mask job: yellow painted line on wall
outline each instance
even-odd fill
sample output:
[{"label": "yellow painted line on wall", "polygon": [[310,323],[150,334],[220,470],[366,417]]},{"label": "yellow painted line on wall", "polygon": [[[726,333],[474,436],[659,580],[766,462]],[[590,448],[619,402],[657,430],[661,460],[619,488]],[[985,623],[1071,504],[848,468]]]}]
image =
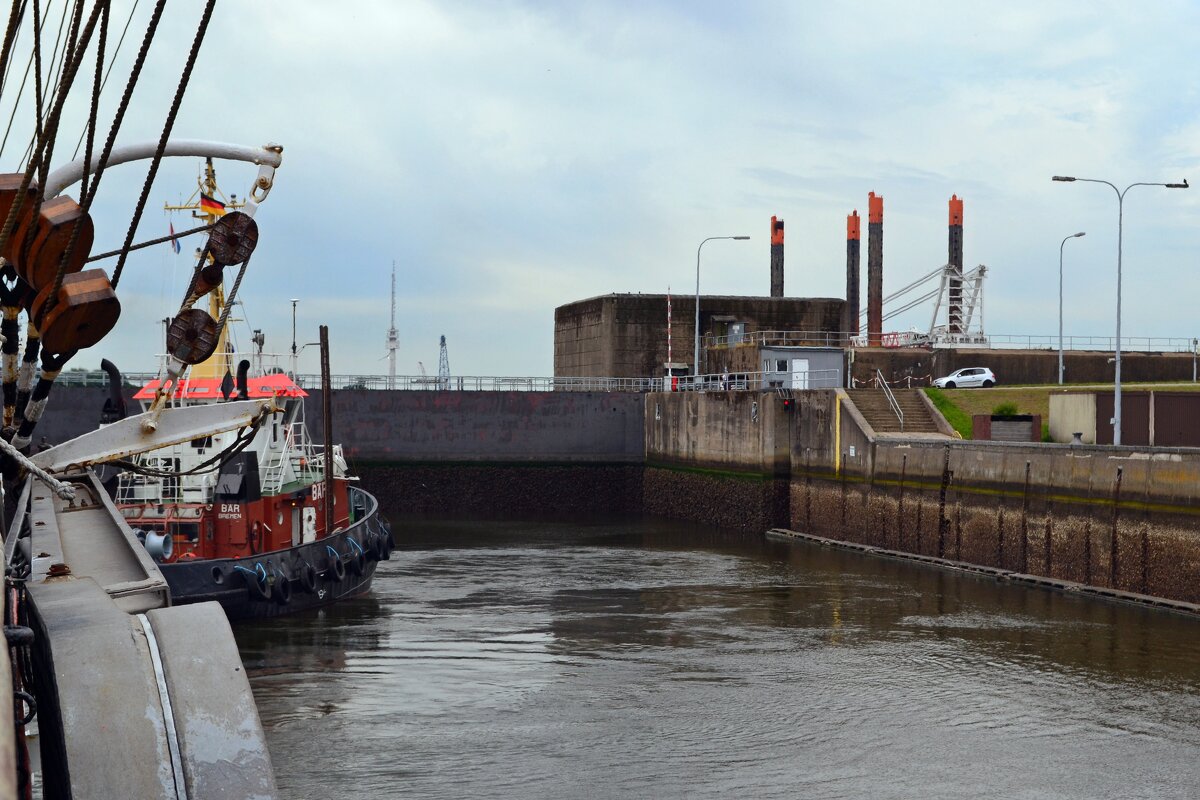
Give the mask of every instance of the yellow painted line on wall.
[{"label": "yellow painted line on wall", "polygon": [[842,398],[840,392],[835,395],[836,399],[835,408],[835,435],[834,470],[835,474],[840,475],[841,469],[841,448],[840,444],[841,424],[840,418],[841,412]]}]

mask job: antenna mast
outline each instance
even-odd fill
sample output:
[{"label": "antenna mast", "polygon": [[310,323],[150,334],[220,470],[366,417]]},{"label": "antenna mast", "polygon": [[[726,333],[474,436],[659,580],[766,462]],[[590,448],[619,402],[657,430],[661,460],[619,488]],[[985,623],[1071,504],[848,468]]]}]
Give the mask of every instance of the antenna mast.
[{"label": "antenna mast", "polygon": [[389,374],[387,388],[390,390],[395,388],[396,366],[396,360],[398,348],[398,333],[395,322],[396,310],[396,283],[395,260],[393,260],[391,282],[391,324],[387,334],[386,344],[389,362]]},{"label": "antenna mast", "polygon": [[450,372],[448,360],[448,352],[446,338],[443,334],[440,339],[438,382],[439,388],[444,390],[449,389],[450,381]]}]

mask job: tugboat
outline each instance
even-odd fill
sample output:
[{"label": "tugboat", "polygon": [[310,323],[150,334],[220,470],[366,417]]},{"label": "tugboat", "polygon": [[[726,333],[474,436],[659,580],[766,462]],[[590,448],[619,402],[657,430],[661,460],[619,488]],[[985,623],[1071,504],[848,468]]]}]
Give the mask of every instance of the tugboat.
[{"label": "tugboat", "polygon": [[[264,367],[277,359],[263,354],[261,332],[253,338],[260,351],[237,363],[225,326],[219,327],[209,355],[164,393],[164,376],[146,383],[134,397],[147,411],[162,394],[168,408],[207,405],[237,400],[272,399],[280,411],[252,429],[215,434],[147,452],[123,463],[116,487],[116,506],[162,570],[175,605],[214,600],[222,605],[231,621],[274,616],[328,604],[369,590],[377,562],[391,558],[393,538],[373,496],[353,484],[340,446],[315,446],[305,422],[305,391],[279,366]],[[190,201],[167,210],[188,211],[203,224],[238,230],[236,197],[221,197],[210,158]],[[202,323],[228,317],[227,298],[218,279],[209,292],[209,310]],[[189,332],[176,322],[168,332],[168,350],[179,350]],[[198,275],[212,269],[213,252],[199,253]],[[106,407],[111,409],[120,399],[118,394]]]}]

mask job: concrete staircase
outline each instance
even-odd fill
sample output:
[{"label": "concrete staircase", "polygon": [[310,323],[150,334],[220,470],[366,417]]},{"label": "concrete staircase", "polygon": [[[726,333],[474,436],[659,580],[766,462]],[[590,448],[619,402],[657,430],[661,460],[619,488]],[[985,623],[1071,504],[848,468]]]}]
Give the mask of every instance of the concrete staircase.
[{"label": "concrete staircase", "polygon": [[903,428],[883,389],[864,388],[848,390],[850,398],[858,410],[877,433],[934,434],[940,433],[931,413],[919,394],[920,390],[893,389],[892,392],[903,414],[904,421]]}]

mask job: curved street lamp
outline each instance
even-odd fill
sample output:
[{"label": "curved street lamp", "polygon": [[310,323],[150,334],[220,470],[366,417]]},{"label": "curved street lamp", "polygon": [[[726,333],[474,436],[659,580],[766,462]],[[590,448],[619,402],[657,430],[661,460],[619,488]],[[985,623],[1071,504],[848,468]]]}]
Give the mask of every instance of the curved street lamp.
[{"label": "curved street lamp", "polygon": [[1088,182],[1104,184],[1113,189],[1117,196],[1119,213],[1118,220],[1117,287],[1115,363],[1113,434],[1113,445],[1121,444],[1121,326],[1122,250],[1123,222],[1123,200],[1126,193],[1135,186],[1159,186],[1171,189],[1188,189],[1189,185],[1186,179],[1179,183],[1134,182],[1122,190],[1108,180],[1081,178],[1070,176],[1053,176],[1052,180],[1058,182]]},{"label": "curved street lamp", "polygon": [[699,361],[700,327],[700,253],[703,246],[706,242],[714,240],[749,240],[750,236],[716,236],[703,239],[697,249],[696,284],[695,313],[695,329],[693,369],[692,376],[694,385],[699,373],[700,368]]},{"label": "curved street lamp", "polygon": [[1065,237],[1060,244],[1059,285],[1059,321],[1058,344],[1058,384],[1062,385],[1064,381],[1063,338],[1063,251],[1066,241],[1072,238],[1078,238],[1086,235],[1085,231]]}]

